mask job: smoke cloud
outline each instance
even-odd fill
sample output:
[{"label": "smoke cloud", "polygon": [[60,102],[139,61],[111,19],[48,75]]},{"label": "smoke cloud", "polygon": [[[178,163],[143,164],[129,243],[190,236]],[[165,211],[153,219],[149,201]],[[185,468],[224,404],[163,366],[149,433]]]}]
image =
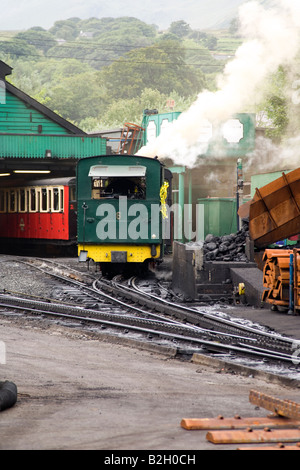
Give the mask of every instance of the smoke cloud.
[{"label": "smoke cloud", "polygon": [[284,145],[278,145],[270,139],[263,137],[258,137],[256,143],[256,148],[251,154],[247,155],[247,161],[244,166],[244,172],[248,172],[251,174],[293,170],[299,168],[300,164],[299,154],[300,142],[300,136],[298,135],[285,140]]},{"label": "smoke cloud", "polygon": [[203,141],[202,135],[203,125],[208,120],[213,126],[217,126],[231,117],[234,113],[249,112],[255,102],[262,98],[261,94],[265,80],[281,66],[292,63],[299,49],[300,27],[300,0],[275,0],[272,7],[266,8],[257,1],[249,1],[242,6],[239,11],[239,18],[244,42],[237,50],[234,59],[227,63],[223,73],[218,80],[218,88],[216,92],[204,91],[200,93],[192,106],[174,121],[164,128],[159,136],[140,150],[138,154],[151,157],[157,156],[162,159],[169,158],[176,164],[184,165],[191,168],[197,164],[198,156],[205,153],[207,149],[207,142]]}]

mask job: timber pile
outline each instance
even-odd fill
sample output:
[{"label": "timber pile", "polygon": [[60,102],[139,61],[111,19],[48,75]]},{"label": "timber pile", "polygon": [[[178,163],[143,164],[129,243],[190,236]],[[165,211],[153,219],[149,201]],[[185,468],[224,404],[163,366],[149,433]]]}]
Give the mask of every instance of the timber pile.
[{"label": "timber pile", "polygon": [[[262,295],[262,301],[269,303],[275,306],[287,307],[291,307],[290,302],[290,287],[292,290],[292,299],[294,310],[300,309],[300,250],[294,248],[293,250],[279,249],[267,249],[264,253],[263,260],[265,263],[263,271],[263,286],[265,289]],[[293,255],[292,262],[292,271],[290,271],[290,256]],[[290,272],[292,272],[292,279],[290,279]]]},{"label": "timber pile", "polygon": [[299,314],[300,306],[300,250],[298,249],[294,249],[294,280],[293,284],[294,290],[294,310],[296,314]]},{"label": "timber pile", "polygon": [[263,286],[265,289],[262,295],[262,301],[275,305],[289,307],[289,295],[290,265],[290,256],[293,252],[292,250],[268,249],[264,251],[263,260],[265,262],[263,272]]},{"label": "timber pile", "polygon": [[[206,436],[207,441],[216,444],[255,444],[255,446],[238,447],[237,450],[300,450],[300,407],[299,403],[288,400],[282,400],[251,389],[249,396],[249,401],[254,405],[272,412],[274,414],[263,417],[242,417],[238,415],[234,417],[226,418],[222,416],[215,418],[190,418],[181,420],[181,427],[187,430],[192,430],[207,431]],[[269,445],[261,445],[265,443]]]}]

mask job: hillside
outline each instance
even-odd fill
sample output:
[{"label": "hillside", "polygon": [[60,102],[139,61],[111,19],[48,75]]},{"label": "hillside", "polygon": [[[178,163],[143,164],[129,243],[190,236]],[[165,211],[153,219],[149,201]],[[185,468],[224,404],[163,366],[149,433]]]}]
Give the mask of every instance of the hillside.
[{"label": "hillside", "polygon": [[[74,17],[66,20],[57,21],[47,30],[39,26],[18,32],[0,32],[0,59],[13,67],[13,73],[9,78],[13,84],[67,119],[88,131],[123,125],[124,121],[141,122],[143,110],[156,108],[163,112],[167,111],[166,102],[171,99],[175,101],[174,111],[184,111],[204,88],[214,89],[214,78],[223,68],[229,53],[233,53],[237,46],[237,40],[230,33],[215,34],[192,29],[185,21],[173,22],[168,29],[162,32],[152,25],[133,17],[109,18],[94,18],[82,19]],[[220,37],[221,53],[225,47],[224,59],[214,57],[214,51],[218,51]]]},{"label": "hillside", "polygon": [[[20,31],[12,30],[0,31],[0,59],[9,64],[13,69],[13,74],[7,78],[20,89],[87,132],[93,132],[109,128],[123,126],[125,121],[141,123],[144,109],[156,109],[160,112],[187,110],[202,90],[216,90],[216,79],[242,42],[236,31],[235,13],[242,0],[204,0],[200,1],[189,0],[184,3],[186,17],[197,11],[205,25],[205,29],[194,27],[187,21],[174,19],[164,30],[157,28],[153,15],[167,11],[168,0],[159,10],[153,8],[146,22],[134,16],[122,16],[115,18],[110,16],[81,18],[76,16],[54,22],[47,28],[37,26]],[[268,102],[262,104],[264,113],[269,119],[279,118],[278,130],[286,128],[285,102],[281,95],[285,77],[283,75],[282,86],[271,87]],[[174,0],[172,14],[179,14],[178,3]],[[129,0],[126,9],[128,14],[135,1]],[[270,5],[274,0],[260,0],[266,5]],[[31,0],[26,3],[30,11]],[[141,16],[143,9],[136,12]],[[89,4],[88,0],[85,6],[87,11]],[[215,29],[218,23],[223,27]],[[165,19],[171,20],[170,13]],[[170,109],[170,103],[176,103]]]}]

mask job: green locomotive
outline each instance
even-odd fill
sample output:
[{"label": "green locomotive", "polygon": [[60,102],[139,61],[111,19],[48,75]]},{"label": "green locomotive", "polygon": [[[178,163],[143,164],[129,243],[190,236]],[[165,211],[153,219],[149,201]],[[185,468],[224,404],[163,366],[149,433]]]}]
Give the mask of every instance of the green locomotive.
[{"label": "green locomotive", "polygon": [[102,272],[109,272],[112,267],[120,269],[126,265],[134,266],[133,263],[140,265],[161,260],[163,255],[165,241],[170,239],[170,230],[168,220],[166,199],[170,193],[170,181],[169,172],[159,160],[140,156],[106,155],[80,159],[77,166],[77,174],[78,248],[79,260],[91,259],[100,264]]}]

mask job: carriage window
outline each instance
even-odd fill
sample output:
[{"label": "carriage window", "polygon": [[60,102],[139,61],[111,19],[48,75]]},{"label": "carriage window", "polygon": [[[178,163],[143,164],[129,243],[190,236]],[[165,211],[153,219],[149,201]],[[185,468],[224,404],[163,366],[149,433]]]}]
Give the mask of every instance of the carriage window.
[{"label": "carriage window", "polygon": [[25,189],[20,189],[19,194],[19,211],[21,212],[25,212],[26,208],[26,202],[25,193]]},{"label": "carriage window", "polygon": [[51,212],[52,210],[52,189],[49,189],[48,192],[48,205],[47,210]]},{"label": "carriage window", "polygon": [[43,188],[42,187],[41,194],[41,211],[47,211],[48,209],[47,203],[48,199],[47,194],[47,189]]},{"label": "carriage window", "polygon": [[35,212],[36,210],[36,191],[33,187],[30,191],[30,210],[31,212]]},{"label": "carriage window", "polygon": [[41,192],[38,190],[36,193],[36,208],[37,212],[40,212],[41,206]]},{"label": "carriage window", "polygon": [[6,206],[5,202],[6,202],[5,192],[4,190],[0,190],[0,212],[5,212],[6,210]]},{"label": "carriage window", "polygon": [[146,195],[146,181],[145,177],[136,177],[132,178],[128,177],[107,177],[109,178],[94,177],[92,180],[92,199],[111,198],[117,198],[120,196],[126,196],[130,199],[145,199]]},{"label": "carriage window", "polygon": [[58,188],[53,188],[53,211],[59,211],[60,208],[59,203],[59,192]]},{"label": "carriage window", "polygon": [[30,204],[29,206],[30,202],[30,193],[29,189],[26,189],[26,211],[28,214],[30,206]]},{"label": "carriage window", "polygon": [[15,190],[11,190],[9,193],[9,212],[16,212],[17,210],[17,192]]},{"label": "carriage window", "polygon": [[64,210],[64,189],[61,189],[60,192],[60,205],[59,210],[62,211]]},{"label": "carriage window", "polygon": [[69,187],[70,193],[70,201],[76,201],[76,187],[74,185],[70,185],[70,189]]}]

